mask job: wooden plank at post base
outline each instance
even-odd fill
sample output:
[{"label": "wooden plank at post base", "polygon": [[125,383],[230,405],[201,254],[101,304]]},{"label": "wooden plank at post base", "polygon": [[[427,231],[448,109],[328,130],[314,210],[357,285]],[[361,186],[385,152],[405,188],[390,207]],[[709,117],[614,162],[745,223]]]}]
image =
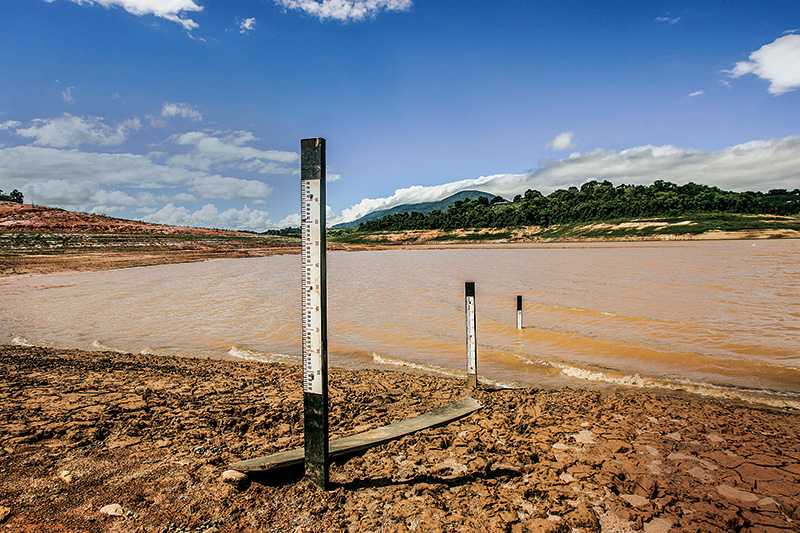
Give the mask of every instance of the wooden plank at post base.
[{"label": "wooden plank at post base", "polygon": [[[384,426],[362,433],[335,440],[329,442],[329,458],[353,454],[391,441],[420,430],[441,426],[475,412],[483,407],[481,403],[470,397],[466,397],[452,403],[416,417]],[[281,452],[268,456],[238,462],[228,465],[232,469],[243,472],[257,472],[303,464],[304,457],[304,448],[297,448],[292,450]]]}]

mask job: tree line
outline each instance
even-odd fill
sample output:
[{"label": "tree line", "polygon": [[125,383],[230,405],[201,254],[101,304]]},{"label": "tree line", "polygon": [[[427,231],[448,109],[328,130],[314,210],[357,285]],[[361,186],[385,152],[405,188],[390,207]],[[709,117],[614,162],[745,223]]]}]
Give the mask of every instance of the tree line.
[{"label": "tree line", "polygon": [[590,181],[578,187],[557,190],[546,196],[535,190],[529,190],[509,201],[497,196],[490,200],[485,197],[457,202],[445,212],[435,211],[427,215],[417,212],[394,214],[361,223],[358,231],[395,231],[413,229],[448,229],[532,226],[548,226],[558,224],[592,222],[615,219],[683,216],[695,213],[725,213],[793,215],[800,213],[800,190],[773,189],[768,192],[735,192],[690,182],[681,186],[659,179],[649,186],[637,185],[614,185],[607,180],[602,182]]},{"label": "tree line", "polygon": [[9,194],[7,195],[3,193],[2,189],[0,189],[0,201],[7,201],[19,203],[23,203],[23,194],[19,190],[15,189]]}]

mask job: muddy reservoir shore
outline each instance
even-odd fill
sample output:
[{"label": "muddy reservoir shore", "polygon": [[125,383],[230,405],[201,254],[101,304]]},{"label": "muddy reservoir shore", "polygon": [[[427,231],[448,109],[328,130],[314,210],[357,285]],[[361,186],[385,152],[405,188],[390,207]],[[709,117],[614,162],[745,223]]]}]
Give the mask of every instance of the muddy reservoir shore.
[{"label": "muddy reservoir shore", "polygon": [[[90,532],[423,531],[800,531],[800,416],[796,413],[718,401],[624,390],[604,392],[569,389],[478,390],[471,393],[485,408],[449,425],[408,436],[331,466],[332,491],[321,492],[292,471],[252,478],[240,484],[225,482],[222,475],[229,463],[303,445],[300,368],[287,365],[10,346],[0,347],[0,532]],[[332,369],[330,382],[332,439],[419,415],[465,395],[464,382],[435,376],[386,371]]]}]

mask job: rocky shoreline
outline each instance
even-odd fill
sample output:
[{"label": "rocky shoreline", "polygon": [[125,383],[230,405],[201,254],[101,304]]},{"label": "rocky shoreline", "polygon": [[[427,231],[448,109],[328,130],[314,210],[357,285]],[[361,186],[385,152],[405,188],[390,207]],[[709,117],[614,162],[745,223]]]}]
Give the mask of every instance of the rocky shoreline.
[{"label": "rocky shoreline", "polygon": [[[241,481],[222,479],[229,463],[303,445],[300,368],[288,365],[2,346],[0,400],[0,530],[4,532],[136,532],[507,531],[703,531],[800,531],[800,418],[799,414],[717,401],[627,391],[605,392],[570,389],[477,390],[469,393],[485,405],[484,409],[443,427],[421,431],[331,466],[332,490],[319,491],[296,471],[275,472]],[[466,395],[463,381],[388,371],[331,369],[331,438],[342,437],[421,414]]]}]

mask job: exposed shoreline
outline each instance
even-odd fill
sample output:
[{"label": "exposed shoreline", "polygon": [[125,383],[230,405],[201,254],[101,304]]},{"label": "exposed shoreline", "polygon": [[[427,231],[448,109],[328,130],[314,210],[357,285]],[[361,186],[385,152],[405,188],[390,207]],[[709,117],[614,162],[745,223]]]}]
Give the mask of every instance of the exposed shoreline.
[{"label": "exposed shoreline", "polygon": [[[198,531],[215,532],[296,531],[701,531],[798,531],[800,522],[800,414],[713,400],[628,391],[603,392],[574,389],[479,390],[469,393],[485,405],[484,409],[441,428],[425,430],[332,466],[332,491],[322,493],[291,471],[253,479],[236,488],[220,477],[228,463],[302,445],[302,399],[299,367],[288,365],[11,346],[1,346],[0,399],[0,531],[19,532],[47,531]],[[462,381],[393,371],[331,369],[331,437],[341,437],[420,414],[467,394]]]},{"label": "exposed shoreline", "polygon": [[[48,274],[68,272],[87,272],[160,265],[196,262],[217,259],[259,257],[300,253],[300,243],[252,243],[247,246],[233,245],[171,247],[139,249],[129,248],[121,251],[110,249],[72,249],[52,251],[45,253],[12,253],[0,251],[0,279],[15,276]],[[362,251],[395,249],[442,248],[446,249],[482,246],[515,247],[514,246],[597,244],[623,244],[635,242],[663,242],[725,240],[786,239],[800,238],[800,234],[778,233],[771,230],[757,231],[744,232],[715,232],[711,234],[638,237],[607,239],[589,238],[577,239],[500,241],[488,239],[484,241],[436,241],[429,236],[411,239],[398,238],[396,243],[352,244],[329,243],[328,251]]]}]

